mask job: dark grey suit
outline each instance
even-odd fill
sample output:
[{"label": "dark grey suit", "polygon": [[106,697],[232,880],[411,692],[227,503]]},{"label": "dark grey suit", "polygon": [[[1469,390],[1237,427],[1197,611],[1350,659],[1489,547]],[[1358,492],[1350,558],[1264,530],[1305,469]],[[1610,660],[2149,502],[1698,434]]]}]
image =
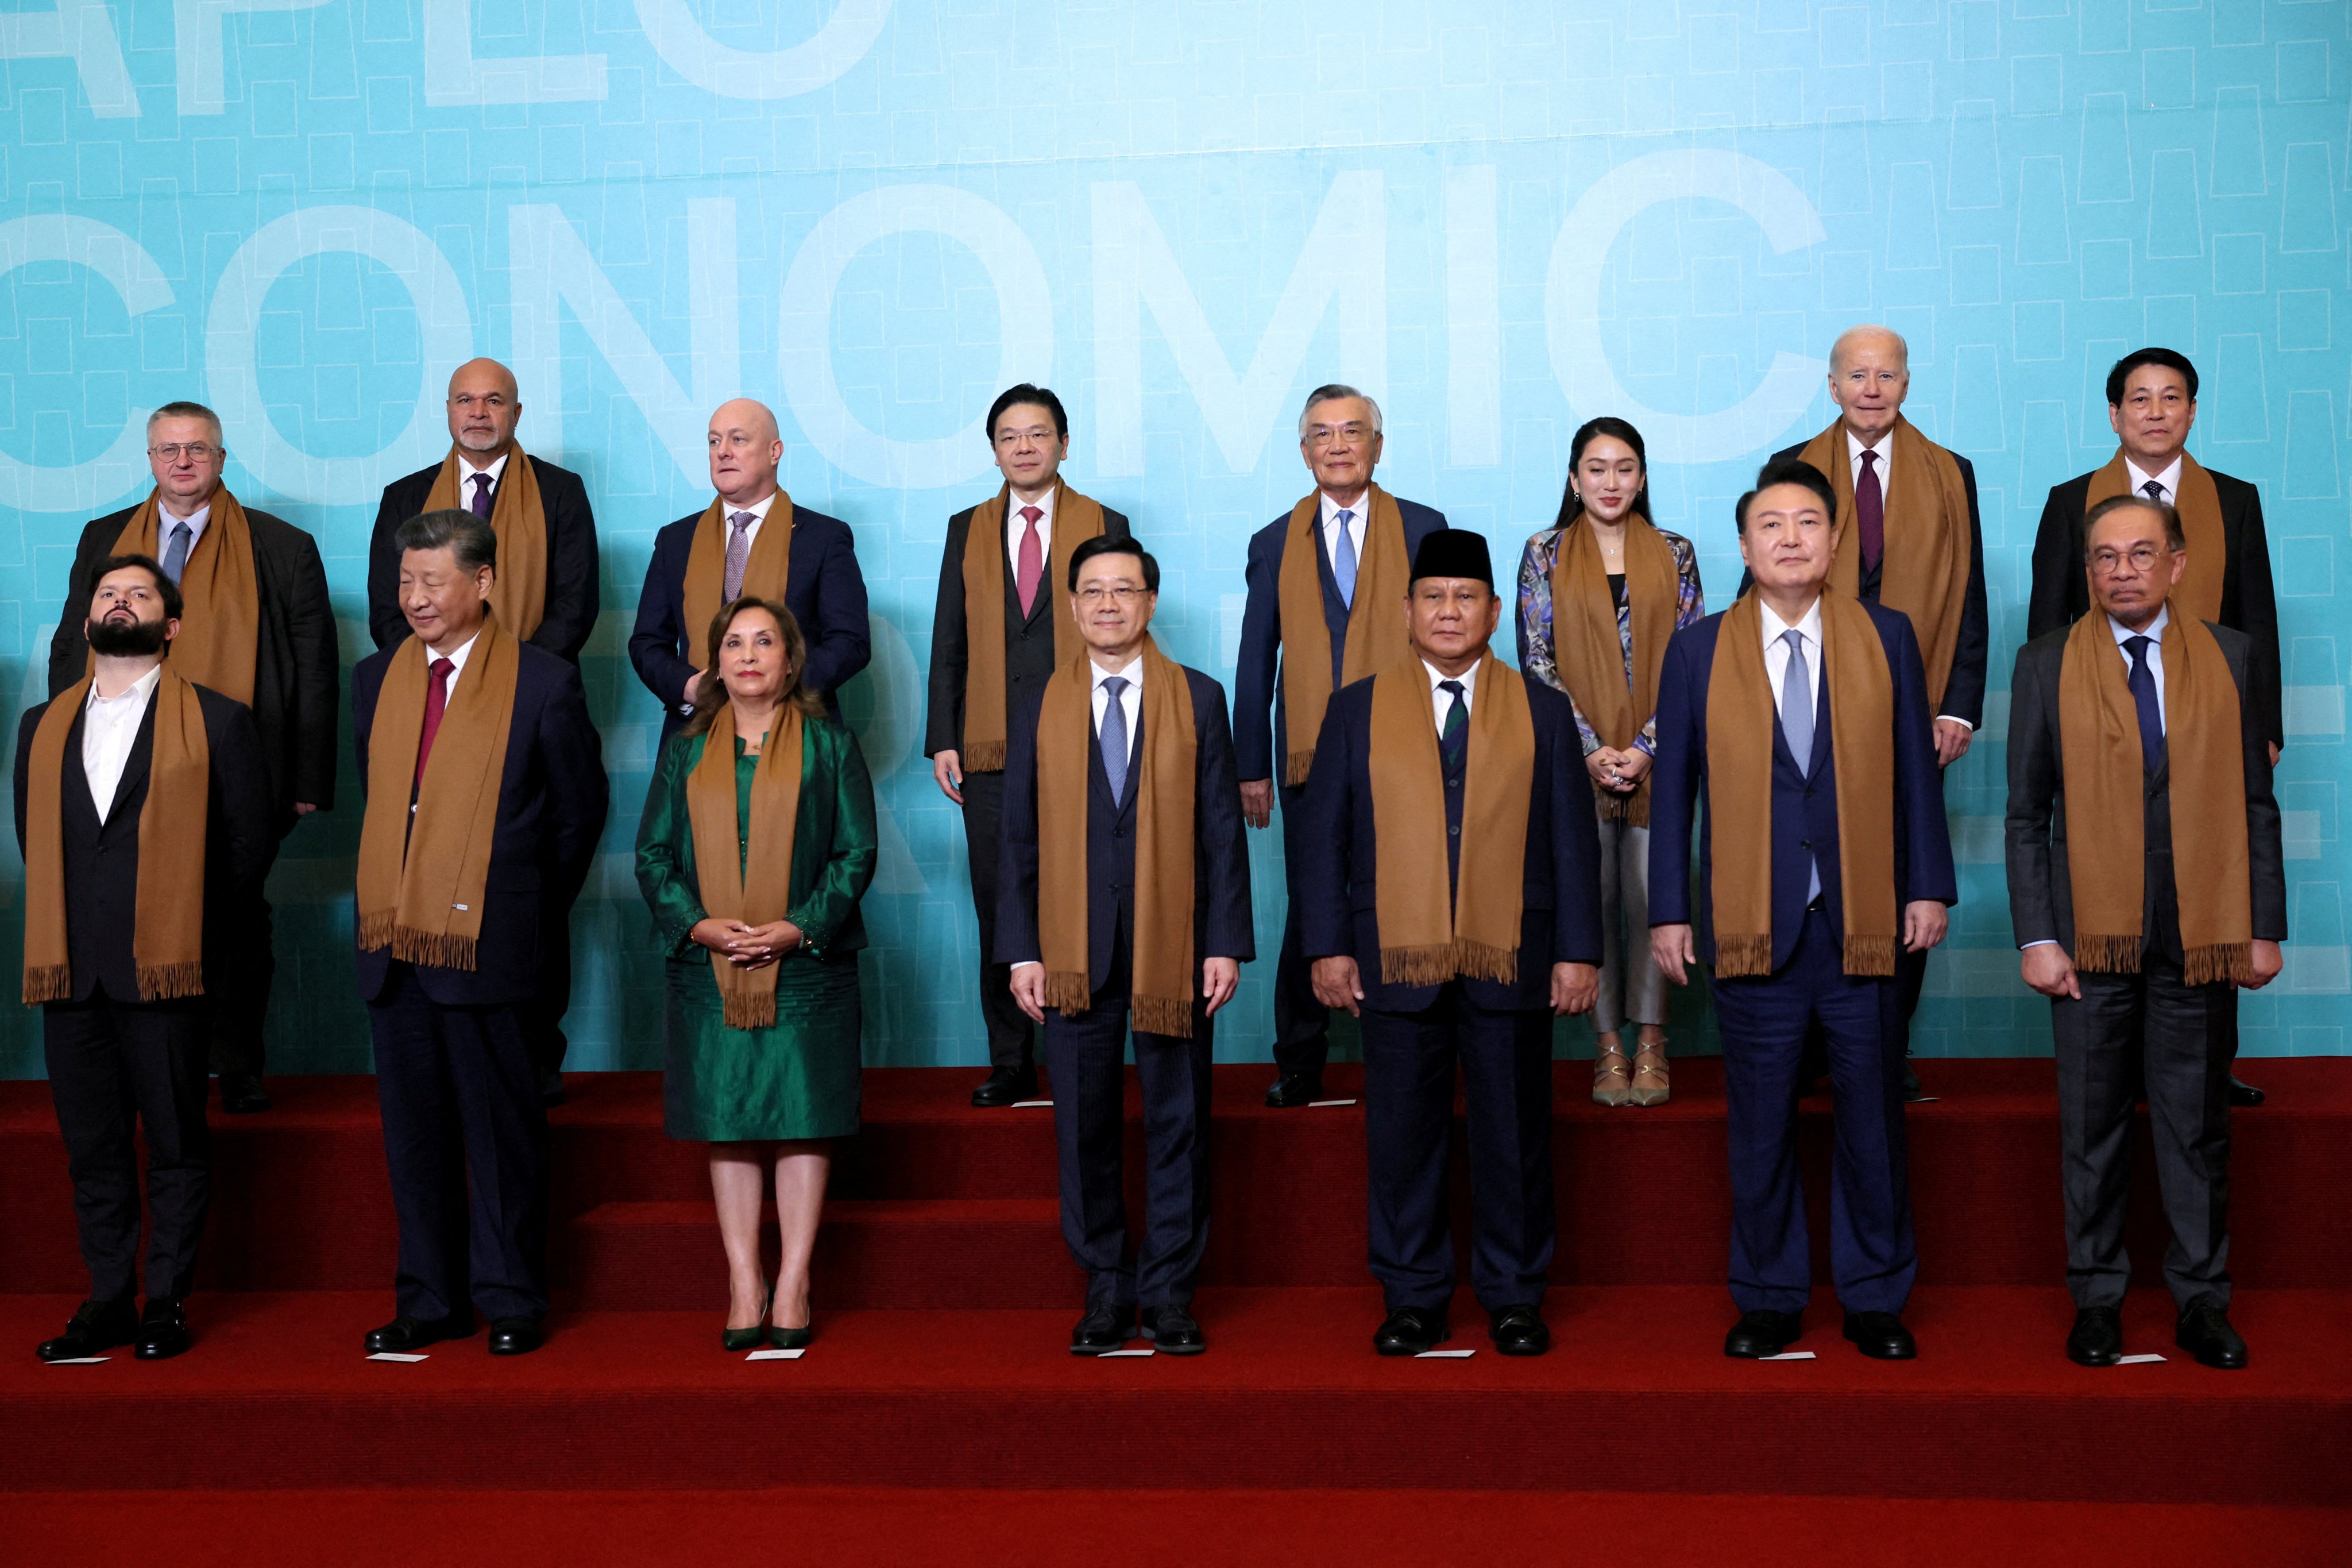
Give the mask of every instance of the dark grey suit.
[{"label": "dark grey suit", "polygon": [[[2078,1307],[2120,1306],[2130,1277],[2123,1234],[2129,1187],[2129,1137],[2136,1090],[2144,1083],[2154,1126],[2159,1183],[2172,1235],[2164,1271],[2178,1305],[2227,1304],[2228,1068],[2235,1035],[2236,990],[2227,984],[2191,986],[2184,983],[2167,764],[2146,777],[2144,948],[2137,973],[2081,973],[2081,998],[2053,1000],[2053,1017],[2059,1084],[2070,1290]],[[2074,932],[2064,809],[2060,701],[2061,669],[2071,627],[2061,627],[2024,646],[2015,665],[2008,756],[2007,868],[2015,935],[2020,946],[2053,940],[2073,952]],[[2214,626],[2240,695],[2253,938],[2282,942],[2287,933],[2282,844],[2261,706],[2249,693],[2254,647],[2246,634]]]}]

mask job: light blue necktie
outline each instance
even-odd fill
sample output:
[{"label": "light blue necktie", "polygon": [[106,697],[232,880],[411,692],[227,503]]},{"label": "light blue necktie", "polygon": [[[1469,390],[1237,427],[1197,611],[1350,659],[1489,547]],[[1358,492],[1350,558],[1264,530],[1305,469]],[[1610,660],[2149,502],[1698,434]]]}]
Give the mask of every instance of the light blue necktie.
[{"label": "light blue necktie", "polygon": [[173,526],[162,564],[166,574],[175,585],[181,581],[191,546],[191,530],[186,522],[177,522]]},{"label": "light blue necktie", "polygon": [[1129,766],[1129,732],[1127,720],[1120,699],[1129,683],[1123,677],[1109,677],[1102,680],[1101,686],[1108,699],[1098,734],[1104,767],[1114,803],[1123,798],[1123,788]]},{"label": "light blue necktie", "polygon": [[[1784,735],[1801,774],[1808,774],[1814,737],[1814,710],[1812,683],[1805,659],[1801,634],[1793,627],[1781,634],[1788,649],[1788,661],[1785,668],[1781,709],[1781,722]],[[1811,863],[1808,904],[1820,896],[1822,886],[1817,858]]]},{"label": "light blue necktie", "polygon": [[1333,554],[1333,574],[1343,602],[1352,609],[1352,597],[1358,573],[1358,556],[1349,527],[1352,518],[1351,510],[1341,510],[1335,514],[1339,528],[1338,541]]}]

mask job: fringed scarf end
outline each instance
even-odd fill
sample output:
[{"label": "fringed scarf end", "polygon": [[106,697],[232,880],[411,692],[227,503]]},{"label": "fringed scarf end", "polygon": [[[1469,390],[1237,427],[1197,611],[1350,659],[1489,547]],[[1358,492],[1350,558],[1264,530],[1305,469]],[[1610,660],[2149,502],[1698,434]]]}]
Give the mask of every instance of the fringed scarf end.
[{"label": "fringed scarf end", "polygon": [[1194,1005],[1191,998],[1138,995],[1131,997],[1132,1028],[1136,1031],[1188,1039],[1193,1036]]},{"label": "fringed scarf end", "polygon": [[477,965],[477,939],[450,932],[429,932],[405,926],[395,925],[390,942],[394,959],[421,966],[444,968],[471,972]]},{"label": "fringed scarf end", "polygon": [[180,962],[171,963],[139,965],[135,972],[135,979],[142,1002],[156,1002],[202,995],[205,990],[202,962]]},{"label": "fringed scarf end", "polygon": [[772,1027],[777,1020],[776,998],[772,987],[744,992],[722,992],[723,1022],[727,1028],[748,1031]]},{"label": "fringed scarf end", "polygon": [[2227,981],[2243,984],[2252,980],[2251,942],[2215,943],[2187,948],[2184,954],[2183,981],[2188,985],[2200,985]]},{"label": "fringed scarf end", "polygon": [[1516,984],[1518,976],[1517,950],[1501,948],[1457,937],[1455,942],[1454,961],[1457,973],[1466,978],[1486,980],[1506,984]]},{"label": "fringed scarf end", "polygon": [[1382,948],[1381,954],[1382,984],[1412,986],[1440,985],[1453,980],[1459,972],[1457,944],[1451,942],[1412,947]]},{"label": "fringed scarf end", "polygon": [[1045,1006],[1060,1011],[1066,1018],[1076,1017],[1087,1012],[1091,1006],[1091,988],[1087,975],[1081,972],[1058,972],[1048,970],[1045,979]]},{"label": "fringed scarf end", "polygon": [[30,1005],[68,999],[71,990],[70,965],[67,963],[25,967],[23,977],[22,1001],[26,1005]]},{"label": "fringed scarf end", "polygon": [[1895,973],[1896,942],[1892,936],[1866,936],[1849,933],[1843,942],[1843,970],[1847,976],[1863,977],[1889,977]]},{"label": "fringed scarf end", "polygon": [[1009,742],[1003,741],[971,742],[960,754],[963,769],[971,773],[997,773],[1005,771]]},{"label": "fringed scarf end", "polygon": [[1718,932],[1716,939],[1717,954],[1715,971],[1717,978],[1756,978],[1769,976],[1771,972],[1772,941],[1770,933],[1728,936]]},{"label": "fringed scarf end", "polygon": [[359,916],[357,945],[361,952],[373,952],[380,950],[392,943],[396,921],[395,910],[386,909]]},{"label": "fringed scarf end", "polygon": [[2074,962],[2077,971],[2091,973],[2132,973],[2139,970],[2144,940],[2140,933],[2087,934],[2077,932]]},{"label": "fringed scarf end", "polygon": [[1315,754],[1314,748],[1302,751],[1294,751],[1287,753],[1286,760],[1284,784],[1289,787],[1304,786],[1309,775]]},{"label": "fringed scarf end", "polygon": [[1628,795],[1603,793],[1600,803],[1602,820],[1644,829],[1650,825],[1649,793],[1646,789],[1639,789]]}]

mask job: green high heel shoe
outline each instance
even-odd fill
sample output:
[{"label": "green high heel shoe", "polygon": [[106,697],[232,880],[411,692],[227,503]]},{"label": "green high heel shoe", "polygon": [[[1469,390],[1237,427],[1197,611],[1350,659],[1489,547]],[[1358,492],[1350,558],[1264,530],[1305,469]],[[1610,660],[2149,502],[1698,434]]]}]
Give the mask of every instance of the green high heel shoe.
[{"label": "green high heel shoe", "polygon": [[759,1323],[745,1329],[722,1328],[722,1346],[728,1352],[748,1352],[759,1346],[767,1333],[766,1320],[772,1309],[775,1292],[775,1284],[771,1282]]}]

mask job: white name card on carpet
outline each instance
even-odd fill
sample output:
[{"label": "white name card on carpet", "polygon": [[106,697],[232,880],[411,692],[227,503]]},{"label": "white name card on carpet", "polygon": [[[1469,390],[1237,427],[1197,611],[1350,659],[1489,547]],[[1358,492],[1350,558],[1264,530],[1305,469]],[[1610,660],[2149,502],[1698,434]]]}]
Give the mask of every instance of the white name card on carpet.
[{"label": "white name card on carpet", "polygon": [[427,1355],[419,1353],[388,1352],[373,1352],[365,1357],[371,1361],[401,1363],[421,1363],[429,1359]]},{"label": "white name card on carpet", "polygon": [[1445,1350],[1434,1350],[1416,1353],[1415,1359],[1467,1359],[1476,1354],[1475,1349],[1447,1349]]},{"label": "white name card on carpet", "polygon": [[1129,1348],[1101,1352],[1097,1359],[1131,1358],[1139,1358],[1150,1357],[1156,1355],[1156,1347],[1145,1347],[1143,1348]]},{"label": "white name card on carpet", "polygon": [[807,1347],[787,1349],[771,1348],[752,1352],[745,1358],[747,1362],[782,1361],[797,1360],[803,1356]]},{"label": "white name card on carpet", "polygon": [[1309,1108],[1342,1107],[1352,1106],[1359,1102],[1353,1098],[1314,1100],[1309,1102]]},{"label": "white name card on carpet", "polygon": [[1039,1099],[1013,1102],[1012,1109],[1034,1108],[1051,1108],[1055,1102],[1049,1099]]},{"label": "white name card on carpet", "polygon": [[1810,1351],[1802,1352],[1785,1352],[1755,1359],[1770,1362],[1817,1360],[1816,1352]]},{"label": "white name card on carpet", "polygon": [[111,1359],[106,1356],[59,1358],[49,1360],[46,1364],[56,1365],[76,1365],[100,1364]]},{"label": "white name card on carpet", "polygon": [[2167,1357],[2159,1353],[2151,1352],[2121,1356],[2115,1364],[2123,1365],[2166,1363]]}]

